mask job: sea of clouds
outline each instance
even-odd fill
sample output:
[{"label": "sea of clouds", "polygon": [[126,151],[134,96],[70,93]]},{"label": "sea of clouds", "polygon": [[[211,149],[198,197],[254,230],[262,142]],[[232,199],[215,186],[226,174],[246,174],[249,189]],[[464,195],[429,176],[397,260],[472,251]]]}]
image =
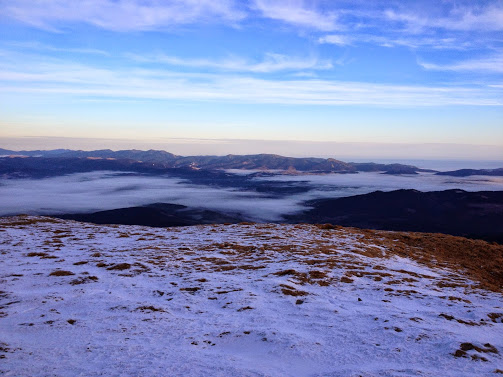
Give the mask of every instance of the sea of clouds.
[{"label": "sea of clouds", "polygon": [[262,221],[281,221],[281,215],[297,213],[307,208],[304,202],[311,199],[344,197],[372,192],[377,190],[388,191],[399,189],[414,189],[422,191],[434,191],[450,189],[461,189],[469,191],[503,191],[503,177],[489,177],[475,176],[458,178],[425,173],[417,175],[398,176],[375,173],[312,175],[280,175],[251,178],[257,181],[272,181],[278,183],[306,185],[312,190],[304,193],[289,195],[272,195],[239,188],[224,188],[213,186],[194,184],[186,180],[167,176],[151,176],[99,171],[100,172],[80,173],[43,179],[10,179],[0,180],[0,215],[31,214],[44,214],[83,213],[137,206],[160,202],[185,205],[191,207],[204,208],[243,216],[251,220]]}]

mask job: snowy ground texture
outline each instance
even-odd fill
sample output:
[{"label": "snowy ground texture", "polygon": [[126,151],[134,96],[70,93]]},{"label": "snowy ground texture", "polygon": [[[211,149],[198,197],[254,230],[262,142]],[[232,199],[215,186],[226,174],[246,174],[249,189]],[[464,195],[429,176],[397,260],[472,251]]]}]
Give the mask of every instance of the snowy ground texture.
[{"label": "snowy ground texture", "polygon": [[426,265],[388,253],[385,247],[373,245],[373,240],[351,229],[325,229],[312,225],[271,225],[265,224],[213,225],[166,229],[135,226],[100,226],[40,217],[13,217],[0,219],[0,374],[7,376],[495,376],[503,372],[503,300],[501,294],[480,289],[457,271]]}]

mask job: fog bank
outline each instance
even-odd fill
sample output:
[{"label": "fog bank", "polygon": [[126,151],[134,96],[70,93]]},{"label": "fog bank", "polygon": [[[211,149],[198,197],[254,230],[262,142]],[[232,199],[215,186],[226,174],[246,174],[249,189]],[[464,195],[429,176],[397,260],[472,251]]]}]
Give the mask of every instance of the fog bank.
[{"label": "fog bank", "polygon": [[252,178],[258,183],[267,181],[306,186],[311,190],[307,192],[293,195],[259,193],[255,191],[236,188],[220,188],[215,186],[197,185],[185,180],[166,176],[150,176],[125,173],[99,171],[101,172],[82,173],[43,179],[22,179],[0,180],[0,215],[29,214],[42,214],[85,213],[111,209],[138,206],[159,202],[185,205],[191,207],[204,208],[243,216],[251,220],[262,221],[279,221],[282,214],[293,214],[307,208],[302,202],[312,199],[342,197],[368,193],[378,190],[389,191],[400,189],[414,189],[422,191],[437,191],[449,189],[462,189],[468,191],[503,191],[503,177],[456,177],[438,176],[428,173],[405,176],[398,176],[375,173],[312,175],[282,175]]}]

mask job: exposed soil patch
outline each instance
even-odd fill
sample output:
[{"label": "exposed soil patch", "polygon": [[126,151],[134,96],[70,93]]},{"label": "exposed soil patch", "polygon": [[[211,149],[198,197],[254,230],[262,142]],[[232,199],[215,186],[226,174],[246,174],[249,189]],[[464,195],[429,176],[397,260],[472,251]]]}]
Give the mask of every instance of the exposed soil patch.
[{"label": "exposed soil patch", "polygon": [[292,269],[288,269],[288,270],[279,271],[275,273],[273,273],[273,275],[280,276],[292,275],[296,275],[297,273],[297,271]]},{"label": "exposed soil patch", "polygon": [[460,343],[459,349],[455,351],[452,355],[456,357],[470,358],[475,361],[480,361],[487,362],[488,360],[487,358],[478,354],[478,353],[493,354],[499,354],[499,351],[492,344],[488,343],[481,346],[478,346],[468,342]]},{"label": "exposed soil patch", "polygon": [[243,307],[237,310],[238,312],[247,311],[245,310],[250,310],[254,309],[254,308],[250,306],[245,306],[247,307]]},{"label": "exposed soil patch", "polygon": [[488,316],[491,320],[492,322],[497,323],[503,323],[503,313],[489,313]]},{"label": "exposed soil patch", "polygon": [[98,277],[94,276],[84,276],[86,277],[81,277],[73,280],[69,283],[72,285],[77,285],[89,283],[98,281],[99,280]]},{"label": "exposed soil patch", "polygon": [[131,264],[127,263],[119,263],[107,268],[107,270],[120,270],[118,271],[126,270],[131,268]]},{"label": "exposed soil patch", "polygon": [[201,289],[200,287],[188,287],[184,288],[180,288],[180,291],[185,291],[191,293],[193,293]]},{"label": "exposed soil patch", "polygon": [[49,276],[69,276],[74,275],[76,274],[70,271],[62,270],[57,270],[50,273]]},{"label": "exposed soil patch", "polygon": [[471,321],[467,321],[459,319],[456,318],[450,315],[443,313],[439,314],[439,317],[442,317],[448,320],[448,321],[452,321],[453,320],[459,323],[471,326],[479,326],[484,324],[484,322],[479,323]]},{"label": "exposed soil patch", "polygon": [[351,279],[345,276],[343,276],[340,280],[341,282],[346,283],[352,283],[355,282]]},{"label": "exposed soil patch", "polygon": [[280,286],[282,287],[281,292],[286,295],[297,297],[298,296],[306,296],[309,294],[308,293],[304,291],[298,290],[295,288],[287,285],[281,284]]},{"label": "exposed soil patch", "polygon": [[165,312],[165,310],[161,308],[157,308],[151,305],[149,306],[141,306],[135,309],[135,311],[148,312]]},{"label": "exposed soil patch", "polygon": [[27,257],[44,257],[50,255],[44,252],[31,252],[26,254]]}]

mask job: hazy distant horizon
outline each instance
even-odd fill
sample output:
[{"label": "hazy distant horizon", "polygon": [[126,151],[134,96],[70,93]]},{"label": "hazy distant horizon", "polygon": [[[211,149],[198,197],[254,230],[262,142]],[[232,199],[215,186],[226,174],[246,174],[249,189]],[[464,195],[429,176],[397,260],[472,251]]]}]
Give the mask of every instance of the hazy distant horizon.
[{"label": "hazy distant horizon", "polygon": [[296,141],[292,140],[255,140],[233,139],[201,139],[181,138],[141,140],[126,139],[71,138],[59,137],[9,137],[0,139],[0,148],[17,151],[26,150],[42,150],[63,149],[84,150],[88,151],[102,149],[121,150],[126,149],[153,150],[162,150],[182,156],[205,155],[222,155],[233,154],[238,155],[268,153],[292,157],[308,157],[333,158],[349,162],[401,163],[413,165],[423,168],[439,170],[453,170],[462,168],[487,169],[503,167],[503,148],[493,145],[474,145],[447,143],[414,144],[402,143],[384,143]]}]

